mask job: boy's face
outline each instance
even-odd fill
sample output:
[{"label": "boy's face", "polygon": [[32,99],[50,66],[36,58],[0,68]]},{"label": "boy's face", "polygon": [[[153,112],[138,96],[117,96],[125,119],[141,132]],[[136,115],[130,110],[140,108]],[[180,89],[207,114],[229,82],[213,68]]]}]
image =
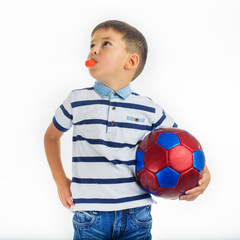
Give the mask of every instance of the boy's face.
[{"label": "boy's face", "polygon": [[90,52],[87,59],[94,59],[97,63],[92,67],[88,69],[92,77],[99,81],[103,83],[107,83],[110,81],[117,81],[123,77],[122,73],[124,72],[124,67],[129,56],[126,50],[126,44],[122,39],[123,35],[120,33],[110,28],[108,29],[100,29],[95,32],[92,37],[90,48]]}]

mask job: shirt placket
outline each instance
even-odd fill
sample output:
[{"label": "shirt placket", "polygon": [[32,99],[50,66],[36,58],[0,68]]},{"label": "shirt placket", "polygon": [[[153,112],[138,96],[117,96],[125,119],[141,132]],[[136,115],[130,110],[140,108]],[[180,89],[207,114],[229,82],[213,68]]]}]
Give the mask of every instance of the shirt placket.
[{"label": "shirt placket", "polygon": [[117,93],[111,93],[109,96],[109,105],[108,114],[108,118],[107,133],[110,134],[114,134],[116,131],[116,123],[118,118],[117,117],[118,113],[117,110],[118,110],[116,106],[113,106],[113,104],[111,104],[117,100],[117,98],[113,98],[117,96]]}]

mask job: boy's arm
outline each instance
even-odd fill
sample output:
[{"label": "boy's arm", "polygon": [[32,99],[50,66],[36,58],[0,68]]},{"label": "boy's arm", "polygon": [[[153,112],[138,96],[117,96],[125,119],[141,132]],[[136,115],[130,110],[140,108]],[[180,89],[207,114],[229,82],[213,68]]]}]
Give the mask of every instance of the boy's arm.
[{"label": "boy's arm", "polygon": [[51,123],[46,132],[44,138],[44,142],[45,150],[47,158],[52,174],[54,180],[57,186],[58,192],[59,197],[62,203],[65,207],[70,208],[70,206],[74,204],[71,198],[71,193],[70,188],[71,180],[66,177],[61,160],[60,147],[60,139],[63,134],[64,133],[60,131],[53,125],[55,124]]},{"label": "boy's arm", "polygon": [[202,175],[202,176],[198,183],[198,186],[194,188],[187,191],[186,190],[186,195],[184,195],[180,197],[180,200],[184,200],[191,201],[196,199],[200,194],[204,193],[204,192],[208,185],[210,181],[211,177],[210,173],[206,165],[205,166],[203,170]]}]

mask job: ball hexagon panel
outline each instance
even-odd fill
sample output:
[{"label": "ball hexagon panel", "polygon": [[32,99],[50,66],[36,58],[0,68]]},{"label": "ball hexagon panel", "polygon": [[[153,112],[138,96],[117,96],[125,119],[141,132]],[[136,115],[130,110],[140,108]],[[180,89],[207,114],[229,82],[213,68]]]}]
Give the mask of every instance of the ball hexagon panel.
[{"label": "ball hexagon panel", "polygon": [[159,187],[155,192],[156,195],[163,198],[172,199],[172,200],[174,199],[178,199],[179,197],[182,193],[183,192],[181,192],[175,188],[163,188]]},{"label": "ball hexagon panel", "polygon": [[181,144],[189,149],[193,152],[198,150],[201,149],[200,143],[199,143],[195,137],[194,137],[189,133],[185,131],[181,131],[183,132],[178,133],[179,141],[180,139]]},{"label": "ball hexagon panel", "polygon": [[138,178],[141,183],[141,184],[143,187],[151,192],[155,192],[159,187],[157,179],[155,174],[154,174],[150,172],[144,168],[137,173]]},{"label": "ball hexagon panel", "polygon": [[154,173],[156,173],[166,167],[167,154],[167,150],[158,145],[154,144],[145,152],[144,161],[144,167],[150,171]]},{"label": "ball hexagon panel", "polygon": [[178,181],[179,177],[180,174],[175,171],[172,169],[168,167],[165,168],[157,173],[156,174],[157,179],[160,187],[167,188],[174,188],[176,185]]},{"label": "ball hexagon panel", "polygon": [[185,147],[181,145],[179,145],[175,147],[170,149],[168,152],[168,158],[169,160],[168,165],[174,170],[180,173],[187,170],[191,168],[193,164],[193,155],[191,151]]},{"label": "ball hexagon panel", "polygon": [[201,176],[199,172],[193,168],[192,168],[187,171],[181,174],[179,178],[178,184],[176,186],[177,189],[183,192],[184,192],[195,187],[197,184]]},{"label": "ball hexagon panel", "polygon": [[157,141],[157,144],[162,147],[168,150],[180,144],[179,138],[178,138],[177,134],[170,132],[163,132],[165,133],[161,133]]},{"label": "ball hexagon panel", "polygon": [[150,133],[146,136],[145,137],[143,142],[142,140],[139,146],[139,149],[143,150],[141,151],[146,151],[148,148],[156,143],[158,138],[160,134],[160,132],[156,131],[154,131]]},{"label": "ball hexagon panel", "polygon": [[204,167],[205,163],[205,158],[203,153],[202,150],[198,150],[198,151],[193,152],[193,167],[199,171],[201,173]]}]

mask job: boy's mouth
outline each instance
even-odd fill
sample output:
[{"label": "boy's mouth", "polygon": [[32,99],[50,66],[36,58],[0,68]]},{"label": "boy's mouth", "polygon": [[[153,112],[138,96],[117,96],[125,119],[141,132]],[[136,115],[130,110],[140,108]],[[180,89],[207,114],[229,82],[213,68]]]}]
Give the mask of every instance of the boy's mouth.
[{"label": "boy's mouth", "polygon": [[86,67],[91,67],[96,66],[94,65],[98,62],[94,59],[90,59],[85,62]]}]

